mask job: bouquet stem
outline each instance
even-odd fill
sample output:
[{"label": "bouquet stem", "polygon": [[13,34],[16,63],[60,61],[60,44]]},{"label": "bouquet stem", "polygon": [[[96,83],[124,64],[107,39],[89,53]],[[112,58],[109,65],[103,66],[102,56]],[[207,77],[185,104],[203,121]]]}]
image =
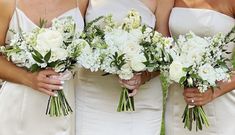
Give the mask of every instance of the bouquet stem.
[{"label": "bouquet stem", "polygon": [[51,96],[49,98],[47,107],[46,111],[46,115],[48,115],[52,117],[55,117],[66,116],[73,112],[67,100],[63,91],[64,90],[60,90],[58,91],[54,91],[57,92],[58,96],[57,97]]},{"label": "bouquet stem", "polygon": [[209,127],[209,124],[207,116],[202,106],[198,106],[190,107],[188,104],[185,108],[182,118],[183,118],[184,128],[186,128],[191,131],[192,130],[193,122],[196,122],[196,131],[201,130],[202,130],[204,124],[207,127]]},{"label": "bouquet stem", "polygon": [[119,112],[134,111],[135,111],[134,102],[134,97],[131,97],[128,95],[130,91],[126,88],[122,88],[122,91],[120,96],[119,103],[117,110]]}]

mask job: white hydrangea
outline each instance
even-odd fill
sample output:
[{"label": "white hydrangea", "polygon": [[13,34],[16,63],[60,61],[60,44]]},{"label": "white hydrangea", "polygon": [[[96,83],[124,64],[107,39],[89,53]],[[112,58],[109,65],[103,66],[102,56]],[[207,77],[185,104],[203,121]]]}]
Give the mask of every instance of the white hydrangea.
[{"label": "white hydrangea", "polygon": [[92,72],[97,71],[98,71],[98,70],[100,67],[100,55],[99,50],[94,50],[93,52],[92,48],[89,47],[91,46],[86,45],[88,46],[85,46],[81,53],[81,54],[78,58],[78,59],[77,63],[83,67],[87,69],[90,69]]}]

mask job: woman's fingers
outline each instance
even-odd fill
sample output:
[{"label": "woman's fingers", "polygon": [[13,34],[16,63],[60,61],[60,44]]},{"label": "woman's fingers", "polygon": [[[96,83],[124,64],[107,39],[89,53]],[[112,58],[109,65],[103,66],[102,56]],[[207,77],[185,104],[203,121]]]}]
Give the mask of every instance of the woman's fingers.
[{"label": "woman's fingers", "polygon": [[50,96],[58,96],[57,93],[50,91],[46,90],[48,89],[39,88],[38,90],[41,92]]},{"label": "woman's fingers", "polygon": [[40,81],[47,84],[61,85],[65,82],[63,81],[58,80],[60,79],[48,78],[50,77],[46,77]]},{"label": "woman's fingers", "polygon": [[210,102],[211,100],[211,99],[204,97],[196,97],[188,98],[186,97],[184,98],[187,104],[192,105],[198,106],[202,106]]},{"label": "woman's fingers", "polygon": [[55,85],[43,83],[40,83],[38,84],[40,88],[43,88],[49,90],[47,91],[56,90],[62,90],[63,88],[63,87],[59,85]]},{"label": "woman's fingers", "polygon": [[196,97],[198,98],[193,97],[187,98],[188,97],[183,98],[185,99],[186,103],[193,105],[195,105],[196,102],[198,102],[202,101],[202,98]]},{"label": "woman's fingers", "polygon": [[204,95],[202,93],[198,93],[188,92],[184,92],[183,95],[188,98],[197,97],[202,97]]},{"label": "woman's fingers", "polygon": [[55,78],[50,78],[50,76],[59,76],[59,74],[54,71],[50,69],[48,69],[46,70],[41,71],[36,74],[31,74],[33,75],[32,80],[32,86],[30,86],[34,89],[44,93],[48,95],[54,96],[56,94],[52,91],[55,90],[61,90],[64,88],[62,87],[63,81],[60,80]]},{"label": "woman's fingers", "polygon": [[137,88],[137,86],[133,86],[125,83],[121,84],[126,88],[130,90],[133,90]]},{"label": "woman's fingers", "polygon": [[197,97],[202,97],[203,96],[203,92],[202,94],[197,88],[186,88],[183,93],[184,96],[188,98]]},{"label": "woman's fingers", "polygon": [[53,70],[49,69],[45,70],[39,72],[41,73],[38,73],[48,77],[49,76],[56,76],[57,74],[57,76],[61,75]]},{"label": "woman's fingers", "polygon": [[125,80],[119,79],[120,84],[124,87],[130,90],[132,90],[132,92],[128,94],[130,97],[135,96],[137,94],[138,90],[139,86],[140,87],[141,83],[141,79],[140,75],[142,74],[136,74],[134,77],[129,80]]},{"label": "woman's fingers", "polygon": [[130,97],[132,97],[136,95],[138,90],[139,89],[135,89],[130,93],[127,95]]}]

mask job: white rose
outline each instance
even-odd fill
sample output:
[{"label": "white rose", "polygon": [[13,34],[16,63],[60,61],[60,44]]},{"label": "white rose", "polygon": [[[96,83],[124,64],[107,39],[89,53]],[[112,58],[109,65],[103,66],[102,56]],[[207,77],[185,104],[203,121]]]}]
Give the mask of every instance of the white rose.
[{"label": "white rose", "polygon": [[61,33],[57,31],[53,30],[45,29],[45,31],[39,34],[38,33],[37,42],[37,48],[39,48],[39,50],[49,50],[55,48],[60,48],[63,44],[63,37]]},{"label": "white rose", "polygon": [[132,69],[137,72],[139,72],[145,70],[146,68],[145,64],[144,64],[141,62],[136,61],[132,61],[131,64]]},{"label": "white rose", "polygon": [[183,66],[180,62],[176,61],[173,61],[169,68],[170,68],[169,74],[171,74],[169,76],[171,80],[176,81],[174,82],[179,82],[182,77],[186,75],[186,73],[187,72],[183,71]]},{"label": "white rose", "polygon": [[200,77],[204,80],[208,81],[211,85],[215,85],[216,77],[216,73],[214,68],[209,64],[205,64],[200,67],[199,68],[198,73]]},{"label": "white rose", "polygon": [[143,71],[146,70],[146,66],[143,62],[147,61],[146,60],[146,58],[142,55],[138,56],[137,56],[130,60],[130,64],[132,69],[137,72]]},{"label": "white rose", "polygon": [[127,57],[131,59],[132,58],[138,54],[140,54],[142,50],[142,48],[139,44],[138,42],[126,41],[127,42],[119,47],[121,47],[120,50],[124,53],[125,53]]},{"label": "white rose", "polygon": [[118,74],[121,79],[127,80],[131,79],[134,75],[129,65],[130,64],[125,64],[125,66],[124,64],[119,72],[118,70]]},{"label": "white rose", "polygon": [[54,48],[56,49],[52,49],[52,53],[51,57],[49,61],[50,62],[58,60],[65,60],[68,56],[69,55],[67,51],[68,50],[66,50],[62,48]]}]

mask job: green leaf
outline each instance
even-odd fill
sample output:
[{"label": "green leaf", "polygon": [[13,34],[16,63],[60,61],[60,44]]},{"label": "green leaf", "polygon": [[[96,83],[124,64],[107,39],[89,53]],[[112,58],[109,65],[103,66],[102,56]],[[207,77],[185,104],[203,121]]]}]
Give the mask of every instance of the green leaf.
[{"label": "green leaf", "polygon": [[45,26],[47,22],[47,20],[40,18],[39,23],[39,27],[41,28],[45,27]]},{"label": "green leaf", "polygon": [[181,84],[183,84],[186,80],[187,78],[184,76],[183,78],[182,76],[179,82]]},{"label": "green leaf", "polygon": [[30,70],[29,68],[30,72],[35,72],[40,70],[40,68],[37,64],[33,64],[30,68]]},{"label": "green leaf", "polygon": [[144,33],[145,32],[147,27],[145,26],[147,25],[143,25],[142,29],[142,33]]},{"label": "green leaf", "polygon": [[32,54],[33,59],[37,62],[40,63],[44,63],[44,61],[38,57],[36,55]]},{"label": "green leaf", "polygon": [[38,57],[38,58],[43,59],[43,57],[37,50],[33,49],[34,54]]},{"label": "green leaf", "polygon": [[44,56],[44,60],[47,62],[50,60],[51,56],[51,50]]},{"label": "green leaf", "polygon": [[52,62],[47,65],[50,67],[54,67],[58,64],[57,60],[56,62]]},{"label": "green leaf", "polygon": [[190,74],[191,78],[198,78],[198,75],[196,74],[191,74],[191,76]]}]

